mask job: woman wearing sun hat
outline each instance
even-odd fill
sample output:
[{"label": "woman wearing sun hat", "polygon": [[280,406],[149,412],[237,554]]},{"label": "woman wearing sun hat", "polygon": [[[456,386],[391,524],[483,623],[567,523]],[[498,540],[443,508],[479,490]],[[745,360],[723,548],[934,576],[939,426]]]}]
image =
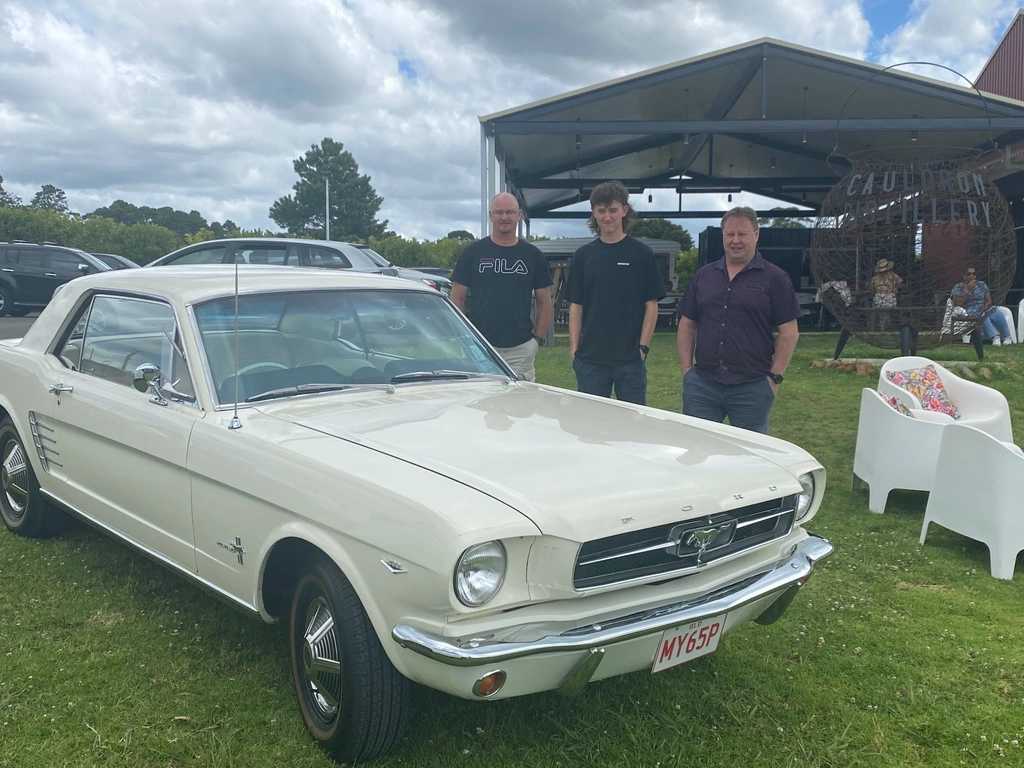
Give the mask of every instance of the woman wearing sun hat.
[{"label": "woman wearing sun hat", "polygon": [[901,277],[894,272],[894,264],[892,260],[883,257],[876,263],[871,285],[874,296],[873,304],[875,311],[876,322],[878,330],[885,330],[889,324],[892,312],[896,307],[896,295],[903,281]]}]

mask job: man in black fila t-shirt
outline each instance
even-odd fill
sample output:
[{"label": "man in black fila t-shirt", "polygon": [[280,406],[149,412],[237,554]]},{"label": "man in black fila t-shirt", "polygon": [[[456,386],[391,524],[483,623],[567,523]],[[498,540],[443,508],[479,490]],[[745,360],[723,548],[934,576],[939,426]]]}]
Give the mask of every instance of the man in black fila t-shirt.
[{"label": "man in black fila t-shirt", "polygon": [[[535,357],[549,325],[552,311],[550,288],[552,281],[546,259],[537,247],[518,238],[517,229],[521,212],[516,197],[508,193],[501,193],[493,199],[490,212],[492,234],[467,246],[460,255],[452,275],[452,301],[465,313],[467,294],[471,296],[470,318],[473,323],[519,377],[535,382]],[[531,305],[535,296],[537,308],[535,318],[531,320]]]},{"label": "man in black fila t-shirt", "polygon": [[580,392],[610,397],[614,386],[616,399],[646,405],[647,376],[645,363],[658,315],[658,301],[665,296],[664,284],[652,249],[626,233],[636,215],[628,203],[628,192],[620,181],[597,184],[591,195],[592,215],[587,224],[598,238],[577,250],[572,259],[568,281],[570,353]]}]

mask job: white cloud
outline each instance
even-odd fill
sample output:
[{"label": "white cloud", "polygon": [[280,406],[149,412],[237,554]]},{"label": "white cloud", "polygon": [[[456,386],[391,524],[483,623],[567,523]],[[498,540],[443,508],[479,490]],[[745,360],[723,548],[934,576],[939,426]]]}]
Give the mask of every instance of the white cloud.
[{"label": "white cloud", "polygon": [[888,35],[881,42],[882,54],[880,63],[887,65],[910,61],[927,62],[943,65],[959,72],[963,77],[938,67],[924,66],[899,67],[903,71],[911,71],[933,78],[967,86],[975,80],[1017,10],[1018,0],[914,0],[911,9],[911,19]]},{"label": "white cloud", "polygon": [[[872,35],[858,0],[736,0],[728,5],[705,0],[529,0],[499,4],[482,0],[6,0],[0,2],[0,169],[6,188],[28,199],[45,182],[64,188],[74,209],[86,212],[120,197],[135,203],[198,210],[210,220],[229,218],[245,226],[272,227],[266,211],[296,181],[291,161],[327,135],[346,144],[385,201],[379,216],[403,235],[434,239],[453,229],[479,227],[479,116],[615,77],[765,36],[863,58]],[[906,26],[886,44],[893,56],[933,31]],[[537,222],[534,232],[586,234],[582,222]],[[981,31],[956,55],[987,55],[992,43]],[[916,13],[927,23],[945,2],[934,0]],[[990,11],[1003,9],[996,0],[980,0]],[[723,200],[699,201],[716,208]]]}]

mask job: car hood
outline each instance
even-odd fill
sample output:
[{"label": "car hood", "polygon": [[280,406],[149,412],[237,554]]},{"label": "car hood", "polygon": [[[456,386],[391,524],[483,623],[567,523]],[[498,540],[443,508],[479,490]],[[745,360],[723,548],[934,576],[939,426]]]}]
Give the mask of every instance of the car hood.
[{"label": "car hood", "polygon": [[543,533],[581,541],[623,532],[625,525],[642,528],[674,520],[689,519],[799,492],[798,474],[820,466],[807,453],[792,444],[766,436],[650,408],[645,408],[524,382],[461,381],[400,386],[393,393],[377,390],[261,405],[260,411],[318,432],[357,443],[446,476],[505,502],[529,518]]}]

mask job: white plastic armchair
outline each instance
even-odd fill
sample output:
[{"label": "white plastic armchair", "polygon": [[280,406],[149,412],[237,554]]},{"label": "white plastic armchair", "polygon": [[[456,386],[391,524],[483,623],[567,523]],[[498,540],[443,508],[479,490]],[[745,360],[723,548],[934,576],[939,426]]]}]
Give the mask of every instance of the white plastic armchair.
[{"label": "white plastic armchair", "polygon": [[933,523],[986,544],[989,548],[991,573],[995,578],[1012,579],[1017,555],[1024,547],[1024,455],[1016,445],[997,440],[984,432],[966,425],[955,424],[943,428],[934,486],[928,500],[920,538],[921,545],[925,543],[929,525]]},{"label": "white plastic armchair", "polygon": [[[936,414],[926,411],[915,411],[913,417],[902,414],[889,405],[878,392],[866,387],[862,394],[855,452],[853,488],[857,490],[863,481],[869,485],[869,511],[883,514],[891,489],[931,491],[935,480],[937,459],[944,425],[932,419]],[[916,418],[920,413],[924,418]]]},{"label": "white plastic armchair", "polygon": [[1024,338],[1024,299],[1022,299],[1018,305],[1017,325],[1018,343]]},{"label": "white plastic armchair", "polygon": [[1006,399],[999,391],[975,382],[962,379],[934,361],[918,356],[907,356],[890,359],[882,367],[879,374],[878,391],[884,395],[894,395],[918,416],[917,410],[923,411],[920,401],[906,390],[890,381],[887,374],[891,371],[921,368],[929,364],[934,366],[950,399],[960,412],[960,418],[956,420],[946,414],[929,412],[929,419],[941,424],[962,424],[975,427],[1002,441],[1013,441],[1009,407]]}]

